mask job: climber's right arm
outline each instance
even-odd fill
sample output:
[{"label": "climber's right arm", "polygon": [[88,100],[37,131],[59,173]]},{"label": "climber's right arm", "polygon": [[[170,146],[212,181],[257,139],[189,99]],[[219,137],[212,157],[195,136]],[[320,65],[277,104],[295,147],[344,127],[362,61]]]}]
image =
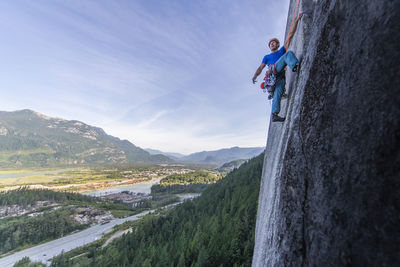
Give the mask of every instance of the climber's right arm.
[{"label": "climber's right arm", "polygon": [[255,81],[256,83],[256,78],[259,76],[266,65],[267,64],[262,63],[258,68],[255,73],[252,79],[254,85]]}]

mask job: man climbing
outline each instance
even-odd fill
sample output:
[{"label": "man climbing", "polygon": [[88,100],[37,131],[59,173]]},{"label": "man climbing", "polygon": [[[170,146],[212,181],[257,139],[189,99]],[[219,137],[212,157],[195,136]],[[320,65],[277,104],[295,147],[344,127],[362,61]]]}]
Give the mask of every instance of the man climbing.
[{"label": "man climbing", "polygon": [[265,56],[264,57],[261,64],[256,71],[252,79],[254,85],[256,78],[260,75],[265,66],[268,66],[268,70],[269,74],[273,75],[272,86],[273,90],[272,111],[272,122],[283,122],[286,118],[278,116],[280,109],[280,104],[282,96],[284,92],[285,80],[285,68],[287,64],[294,73],[298,70],[298,60],[292,51],[286,52],[293,37],[297,29],[298,22],[299,22],[303,15],[303,12],[301,12],[295,22],[293,26],[293,31],[290,31],[286,42],[283,47],[279,49],[280,44],[278,39],[274,38],[270,40],[268,45],[272,53]]}]

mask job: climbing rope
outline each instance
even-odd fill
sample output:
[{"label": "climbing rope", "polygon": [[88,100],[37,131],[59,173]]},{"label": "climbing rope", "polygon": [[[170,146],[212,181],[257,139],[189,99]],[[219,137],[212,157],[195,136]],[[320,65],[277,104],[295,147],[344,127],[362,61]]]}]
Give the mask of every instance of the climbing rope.
[{"label": "climbing rope", "polygon": [[298,0],[297,3],[296,8],[294,14],[292,18],[292,21],[290,26],[289,31],[286,42],[287,44],[287,49],[289,46],[289,38],[291,31],[293,23],[297,13],[300,1],[301,0]]}]

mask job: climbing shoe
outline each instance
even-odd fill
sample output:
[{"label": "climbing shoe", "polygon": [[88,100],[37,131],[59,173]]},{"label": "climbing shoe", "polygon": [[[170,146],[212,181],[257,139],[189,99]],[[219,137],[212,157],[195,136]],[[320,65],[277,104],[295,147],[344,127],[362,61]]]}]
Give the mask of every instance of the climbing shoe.
[{"label": "climbing shoe", "polygon": [[272,116],[272,122],[281,122],[285,121],[285,118],[283,117],[278,116],[278,115],[273,113]]},{"label": "climbing shoe", "polygon": [[300,64],[302,64],[303,56],[303,54],[300,54],[298,57],[298,61],[296,65],[293,67],[292,71],[294,72],[298,72],[299,70]]}]

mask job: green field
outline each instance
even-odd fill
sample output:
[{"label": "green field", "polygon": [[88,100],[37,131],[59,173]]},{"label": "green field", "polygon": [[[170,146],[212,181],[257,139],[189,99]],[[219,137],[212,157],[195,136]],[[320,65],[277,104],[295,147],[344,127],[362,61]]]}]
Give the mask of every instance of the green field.
[{"label": "green field", "polygon": [[11,186],[38,185],[51,186],[60,186],[74,184],[81,185],[91,183],[101,183],[120,182],[126,180],[135,180],[146,181],[152,179],[141,172],[141,170],[133,169],[129,170],[109,169],[98,169],[82,168],[80,169],[68,169],[70,170],[62,169],[32,169],[6,170],[0,171],[0,188]]}]

